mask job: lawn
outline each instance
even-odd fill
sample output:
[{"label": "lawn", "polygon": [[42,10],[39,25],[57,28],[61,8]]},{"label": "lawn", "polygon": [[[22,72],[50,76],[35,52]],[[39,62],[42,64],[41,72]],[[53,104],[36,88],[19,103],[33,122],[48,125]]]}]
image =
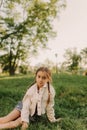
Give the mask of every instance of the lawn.
[{"label": "lawn", "polygon": [[[29,125],[29,130],[69,130],[87,130],[87,77],[85,76],[74,75],[60,74],[53,74],[53,81],[52,83],[56,91],[55,104],[54,108],[55,108],[56,117],[63,117],[62,122],[58,123],[52,123],[52,124],[47,120],[46,116],[43,116],[40,122],[38,122]],[[22,99],[28,87],[32,84],[34,77],[31,75],[22,75],[20,76],[12,76],[14,77],[6,76],[0,76],[0,116],[3,116],[7,114],[14,108],[18,101]],[[18,130],[21,128],[17,128],[14,130]]]}]

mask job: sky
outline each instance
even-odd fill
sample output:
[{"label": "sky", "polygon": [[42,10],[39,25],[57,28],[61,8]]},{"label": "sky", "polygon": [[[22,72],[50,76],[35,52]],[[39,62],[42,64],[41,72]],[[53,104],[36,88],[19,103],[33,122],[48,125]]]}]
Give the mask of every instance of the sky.
[{"label": "sky", "polygon": [[[56,19],[55,23],[54,21],[54,28],[57,33],[57,34],[56,38],[50,39],[48,43],[47,43],[49,48],[51,49],[47,50],[40,50],[39,54],[38,56],[31,59],[31,64],[32,66],[43,63],[45,59],[48,59],[56,63],[56,60],[61,63],[64,61],[64,56],[65,50],[69,48],[74,49],[72,48],[77,48],[77,52],[78,52],[82,51],[80,50],[87,47],[87,0],[66,0],[67,2],[67,7],[63,10],[62,10],[60,14],[59,19]],[[57,54],[57,57],[54,55]]]}]

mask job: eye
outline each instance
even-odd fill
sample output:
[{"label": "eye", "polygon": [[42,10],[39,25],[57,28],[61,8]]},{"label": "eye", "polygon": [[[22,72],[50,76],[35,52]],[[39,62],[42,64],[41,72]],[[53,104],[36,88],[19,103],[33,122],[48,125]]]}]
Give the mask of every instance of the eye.
[{"label": "eye", "polygon": [[40,78],[39,74],[38,77],[39,78]]},{"label": "eye", "polygon": [[47,78],[45,76],[41,78],[45,80]]}]

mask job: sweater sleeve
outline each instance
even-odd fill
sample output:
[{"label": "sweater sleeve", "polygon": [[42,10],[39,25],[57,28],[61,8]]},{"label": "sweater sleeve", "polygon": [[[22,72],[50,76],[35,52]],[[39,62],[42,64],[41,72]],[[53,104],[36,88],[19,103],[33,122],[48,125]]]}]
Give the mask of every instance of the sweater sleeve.
[{"label": "sweater sleeve", "polygon": [[50,101],[48,105],[47,106],[47,116],[50,122],[55,122],[56,121],[55,117],[54,106],[54,102],[55,92],[54,88],[51,88],[50,95]]},{"label": "sweater sleeve", "polygon": [[29,123],[29,110],[30,102],[30,98],[28,94],[26,93],[23,99],[23,107],[21,113],[21,121],[23,121]]}]

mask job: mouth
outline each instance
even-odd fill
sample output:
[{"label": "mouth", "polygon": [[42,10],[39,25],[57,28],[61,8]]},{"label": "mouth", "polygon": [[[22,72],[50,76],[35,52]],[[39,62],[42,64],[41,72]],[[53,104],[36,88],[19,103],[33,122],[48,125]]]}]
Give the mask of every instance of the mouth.
[{"label": "mouth", "polygon": [[43,82],[40,82],[39,85],[42,86],[43,84]]},{"label": "mouth", "polygon": [[39,84],[43,84],[41,81]]}]

